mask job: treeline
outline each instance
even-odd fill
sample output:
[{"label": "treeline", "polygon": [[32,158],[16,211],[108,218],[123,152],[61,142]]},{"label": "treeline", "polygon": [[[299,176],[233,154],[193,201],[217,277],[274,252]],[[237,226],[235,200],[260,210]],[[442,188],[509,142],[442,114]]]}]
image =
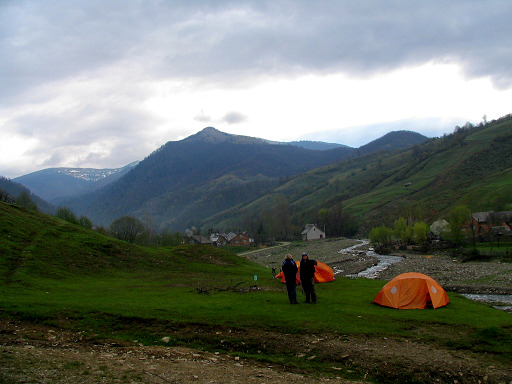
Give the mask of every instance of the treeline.
[{"label": "treeline", "polygon": [[[378,246],[381,250],[385,250],[395,246],[415,244],[425,246],[429,240],[444,241],[447,246],[456,247],[470,244],[474,247],[478,239],[481,241],[485,240],[475,232],[475,227],[473,223],[473,215],[470,209],[463,205],[459,205],[450,210],[446,216],[435,221],[430,226],[422,221],[412,221],[401,217],[395,221],[393,227],[389,227],[384,225],[372,228],[369,234],[370,241]],[[489,230],[486,236],[488,241],[492,244],[493,240],[493,233],[491,229],[493,225],[502,226],[503,224],[499,219],[494,223],[488,223]],[[499,244],[499,236],[504,235],[499,231],[496,235]]]},{"label": "treeline", "polygon": [[413,244],[423,245],[426,243],[430,229],[429,225],[422,221],[413,222],[403,217],[399,217],[394,223],[393,227],[389,227],[384,225],[372,228],[369,234],[370,241],[383,250],[391,247],[396,244],[400,244],[405,246]]},{"label": "treeline", "polygon": [[327,238],[346,236],[352,236],[356,234],[359,228],[357,220],[345,211],[340,203],[328,208],[312,209],[302,212],[297,212],[295,207],[289,204],[287,198],[283,195],[274,195],[272,203],[267,202],[264,208],[260,208],[256,214],[252,211],[244,213],[241,219],[241,227],[246,228],[253,236],[257,243],[264,243],[270,240],[285,241],[301,240],[301,234],[304,229],[306,224],[315,224],[320,228],[325,230]]}]

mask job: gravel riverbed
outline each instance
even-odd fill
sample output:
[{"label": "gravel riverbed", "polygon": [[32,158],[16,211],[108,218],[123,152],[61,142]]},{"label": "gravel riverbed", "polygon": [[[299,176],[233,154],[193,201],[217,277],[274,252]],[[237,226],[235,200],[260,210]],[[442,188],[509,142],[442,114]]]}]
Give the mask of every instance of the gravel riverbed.
[{"label": "gravel riverbed", "polygon": [[[378,274],[376,278],[388,281],[401,273],[410,272],[419,272],[430,276],[440,283],[446,290],[463,293],[512,294],[512,263],[505,263],[497,261],[478,262],[478,261],[462,263],[457,256],[445,251],[434,250],[425,252],[407,251],[396,251],[390,255],[402,256],[403,260],[390,266]],[[245,257],[270,268],[275,267],[278,271],[286,254],[291,254],[295,260],[300,260],[300,256],[303,252],[307,252],[310,258],[316,259],[329,265],[337,271],[337,276],[354,275],[378,263],[377,258],[367,254],[369,244],[360,240],[346,239],[328,239],[320,241],[305,243],[293,243],[246,253]],[[339,252],[357,244],[362,244],[347,252]]]}]

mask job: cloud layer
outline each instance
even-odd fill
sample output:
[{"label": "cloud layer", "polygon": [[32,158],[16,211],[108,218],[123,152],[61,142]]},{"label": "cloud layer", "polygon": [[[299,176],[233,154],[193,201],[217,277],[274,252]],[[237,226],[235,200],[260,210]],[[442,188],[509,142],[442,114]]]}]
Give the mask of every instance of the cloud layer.
[{"label": "cloud layer", "polygon": [[[10,143],[25,143],[18,147],[22,157],[6,159],[7,149],[0,144],[0,174],[22,172],[36,168],[62,165],[77,166],[119,166],[142,157],[167,140],[182,138],[188,134],[192,123],[219,123],[233,128],[258,121],[256,114],[268,113],[247,97],[246,103],[223,104],[219,96],[210,96],[217,90],[228,92],[254,89],[258,84],[340,74],[349,78],[367,81],[401,69],[426,65],[457,65],[465,79],[488,79],[497,91],[508,91],[512,86],[512,23],[512,3],[508,1],[431,1],[427,2],[383,1],[348,2],[312,1],[151,1],[117,0],[57,1],[14,0],[0,2],[0,126]],[[320,104],[330,103],[317,95]],[[185,128],[185,112],[190,124]]]}]

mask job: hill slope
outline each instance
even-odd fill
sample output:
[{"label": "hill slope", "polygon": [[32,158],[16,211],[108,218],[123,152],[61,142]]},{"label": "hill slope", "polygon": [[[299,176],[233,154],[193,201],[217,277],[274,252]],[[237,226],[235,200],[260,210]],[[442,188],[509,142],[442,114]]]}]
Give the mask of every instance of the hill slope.
[{"label": "hill slope", "polygon": [[316,169],[292,179],[276,188],[269,195],[244,207],[237,207],[236,211],[224,212],[206,222],[206,227],[215,222],[222,221],[227,224],[251,212],[269,209],[279,196],[284,197],[289,205],[292,221],[298,224],[315,220],[320,209],[334,209],[338,206],[359,219],[363,231],[377,224],[390,224],[400,216],[430,221],[442,215],[458,204],[464,204],[474,211],[511,209],[512,166],[512,116],[507,116],[482,126],[463,129],[439,139],[433,139],[412,148],[372,154]]},{"label": "hill slope", "polygon": [[39,210],[45,213],[50,214],[54,214],[56,210],[55,206],[50,204],[45,200],[44,200],[37,195],[32,193],[30,190],[21,184],[0,176],[0,190],[4,191],[10,195],[14,200],[23,193],[27,193],[30,197],[34,203],[36,203]]},{"label": "hill slope", "polygon": [[[188,246],[160,249],[143,248],[99,234],[95,232],[42,213],[28,210],[19,206],[0,202],[0,284],[30,286],[44,280],[74,279],[86,276],[90,276],[100,279],[106,277],[125,273],[138,275],[165,271],[169,276],[178,276],[186,269],[193,273],[209,273],[223,275],[226,268],[238,266],[242,272],[251,276],[261,268],[241,258],[217,248]],[[195,264],[200,262],[202,267]]]},{"label": "hill slope", "polygon": [[[511,342],[510,315],[450,293],[451,305],[434,311],[429,309],[404,313],[370,303],[384,283],[378,280],[341,278],[318,286],[319,302],[316,306],[305,305],[289,306],[285,286],[271,276],[269,270],[210,246],[189,246],[159,249],[140,248],[99,235],[48,216],[0,202],[0,326],[4,353],[0,354],[0,382],[52,381],[58,383],[78,381],[96,382],[100,378],[152,382],[176,382],[176,361],[183,363],[190,359],[202,364],[197,374],[210,382],[211,366],[223,368],[214,378],[217,383],[226,378],[226,372],[232,372],[237,382],[250,383],[261,379],[263,366],[266,382],[275,381],[270,368],[274,367],[295,373],[280,380],[307,377],[300,382],[346,382],[350,379],[370,380],[374,382],[429,382],[433,377],[443,383],[453,383],[455,378],[476,382],[486,376],[489,382],[510,382]],[[258,366],[249,377],[241,369],[254,361],[258,360]],[[188,364],[181,377],[184,382],[190,382],[191,375]],[[305,248],[297,244],[291,252],[297,256]],[[335,380],[332,375],[343,375],[343,379]]]}]

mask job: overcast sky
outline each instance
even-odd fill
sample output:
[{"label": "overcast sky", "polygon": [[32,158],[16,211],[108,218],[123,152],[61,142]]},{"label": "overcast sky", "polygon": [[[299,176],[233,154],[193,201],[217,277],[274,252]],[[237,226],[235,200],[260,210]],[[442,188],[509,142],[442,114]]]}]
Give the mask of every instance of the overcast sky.
[{"label": "overcast sky", "polygon": [[180,140],[211,125],[224,132],[281,141],[322,140],[358,147],[393,130],[414,130],[430,137],[451,133],[456,125],[494,119],[512,112],[512,1],[310,1],[220,1],[0,0],[0,176],[15,177],[49,167],[115,168],[143,158],[168,141]]}]

